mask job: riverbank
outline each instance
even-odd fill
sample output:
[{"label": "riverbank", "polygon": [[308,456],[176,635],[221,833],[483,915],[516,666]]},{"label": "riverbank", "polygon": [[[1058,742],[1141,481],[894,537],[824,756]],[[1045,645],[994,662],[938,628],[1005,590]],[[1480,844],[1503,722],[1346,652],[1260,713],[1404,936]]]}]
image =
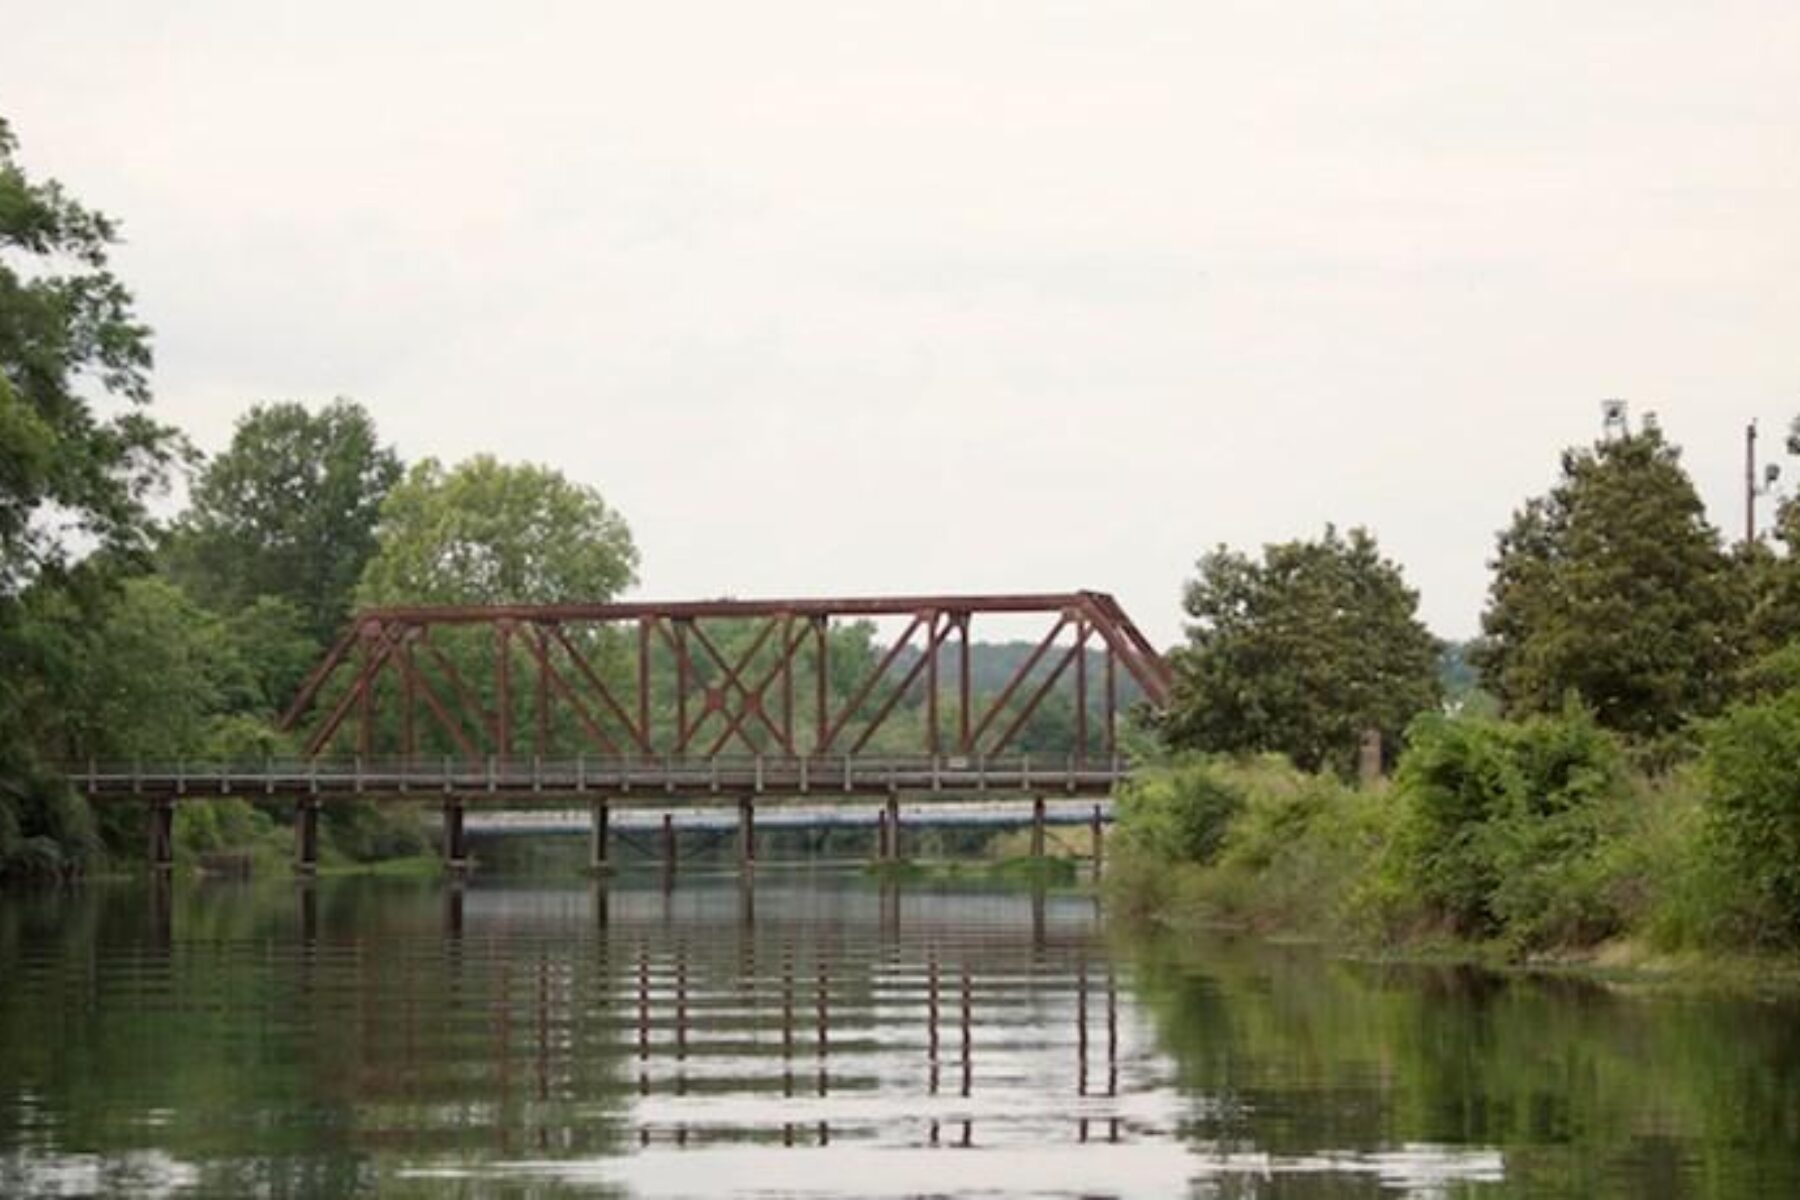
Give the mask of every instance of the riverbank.
[{"label": "riverbank", "polygon": [[1609,979],[1759,989],[1800,987],[1800,952],[1768,876],[1733,837],[1716,792],[1730,782],[1709,757],[1656,775],[1637,769],[1615,742],[1578,712],[1519,724],[1432,719],[1414,730],[1394,779],[1368,788],[1301,772],[1278,759],[1182,759],[1145,771],[1120,800],[1120,824],[1104,890],[1112,913],[1127,924],[1183,930],[1223,930],[1320,943],[1343,955],[1373,961],[1468,962],[1501,969],[1579,973]]}]

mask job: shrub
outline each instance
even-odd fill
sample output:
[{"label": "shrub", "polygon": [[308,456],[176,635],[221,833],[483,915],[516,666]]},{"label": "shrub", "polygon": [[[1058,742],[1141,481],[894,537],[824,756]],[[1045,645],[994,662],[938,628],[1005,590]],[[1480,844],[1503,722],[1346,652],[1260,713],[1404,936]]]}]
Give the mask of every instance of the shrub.
[{"label": "shrub", "polygon": [[1617,933],[1625,923],[1617,895],[1618,861],[1602,851],[1628,808],[1626,762],[1619,744],[1584,710],[1573,706],[1560,715],[1513,723],[1429,717],[1414,724],[1396,778],[1399,827],[1389,865],[1388,901],[1468,937],[1502,937],[1518,949],[1590,944]]},{"label": "shrub", "polygon": [[1171,863],[1208,864],[1216,857],[1232,820],[1244,807],[1244,792],[1227,778],[1224,767],[1205,759],[1187,758],[1134,779],[1124,790],[1118,800],[1120,825],[1131,846],[1153,859]]},{"label": "shrub", "polygon": [[1704,734],[1704,770],[1708,790],[1704,850],[1713,860],[1712,869],[1738,881],[1742,889],[1730,907],[1740,940],[1766,945],[1800,945],[1800,771],[1800,687],[1791,688],[1762,701],[1740,704],[1706,727]]}]

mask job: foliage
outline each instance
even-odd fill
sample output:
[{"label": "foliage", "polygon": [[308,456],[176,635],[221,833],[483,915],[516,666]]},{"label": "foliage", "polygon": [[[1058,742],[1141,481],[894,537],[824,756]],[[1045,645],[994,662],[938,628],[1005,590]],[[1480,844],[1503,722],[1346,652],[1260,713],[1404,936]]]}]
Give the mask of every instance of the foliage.
[{"label": "foliage", "polygon": [[398,456],[380,443],[372,420],[362,406],[342,399],[313,414],[297,402],[256,406],[238,421],[230,447],[206,465],[195,482],[190,506],[170,538],[167,556],[171,575],[205,605],[219,612],[235,612],[263,598],[284,600],[302,614],[304,630],[316,641],[328,640],[345,619],[353,590],[375,548],[374,531],[380,505],[402,473]]},{"label": "foliage", "polygon": [[1170,745],[1207,751],[1284,753],[1306,769],[1350,769],[1365,731],[1375,729],[1391,744],[1415,714],[1438,706],[1437,643],[1416,617],[1417,594],[1406,586],[1398,566],[1381,556],[1373,536],[1358,528],[1343,536],[1329,525],[1321,539],[1266,546],[1260,562],[1221,547],[1203,557],[1183,603],[1190,618],[1187,644],[1173,654],[1176,683],[1164,730]]},{"label": "foliage", "polygon": [[1465,937],[1503,936],[1518,949],[1591,944],[1621,930],[1624,921],[1608,892],[1612,880],[1600,849],[1626,798],[1626,762],[1620,746],[1583,710],[1572,707],[1557,717],[1538,717],[1519,724],[1426,717],[1411,731],[1396,779],[1399,821],[1389,868],[1413,908]]},{"label": "foliage", "polygon": [[1742,882],[1734,912],[1742,940],[1765,945],[1800,946],[1800,775],[1793,767],[1800,759],[1800,686],[1790,686],[1767,698],[1734,706],[1705,729],[1703,762],[1707,786],[1707,849],[1724,875]]},{"label": "foliage", "polygon": [[84,630],[103,615],[117,580],[143,562],[152,531],[145,501],[162,485],[180,447],[172,431],[148,419],[150,346],[148,330],[136,319],[130,294],[108,267],[117,229],[110,219],[77,203],[54,181],[32,181],[14,158],[15,143],[9,126],[0,119],[0,664],[0,872],[61,870],[92,859],[99,846],[86,807],[55,778],[46,757],[68,720],[67,669],[84,658]]},{"label": "foliage", "polygon": [[121,600],[95,635],[88,655],[75,667],[76,713],[69,730],[68,754],[85,751],[98,757],[168,759],[209,755],[215,718],[254,707],[257,693],[226,625],[163,578],[147,577],[125,583]]},{"label": "foliage", "polygon": [[1232,819],[1243,809],[1245,799],[1242,790],[1227,776],[1223,768],[1203,758],[1188,757],[1169,765],[1141,773],[1122,790],[1118,800],[1119,818],[1133,844],[1162,862],[1206,864],[1216,857]]},{"label": "foliage", "polygon": [[1143,836],[1142,813],[1131,808],[1121,809],[1122,832],[1109,883],[1110,896],[1130,910],[1158,906],[1209,922],[1260,929],[1331,933],[1347,926],[1353,915],[1355,896],[1388,839],[1391,809],[1382,790],[1351,789],[1333,776],[1308,774],[1277,757],[1211,762],[1204,767],[1213,784],[1239,800],[1216,833],[1216,844],[1204,864],[1178,861],[1161,849],[1169,840]]},{"label": "foliage", "polygon": [[558,472],[541,466],[504,464],[484,454],[446,471],[434,458],[415,464],[382,504],[376,553],[366,566],[357,594],[361,603],[499,603],[604,602],[634,582],[638,555],[625,521],[592,488],[570,482]]},{"label": "foliage", "polygon": [[[131,295],[108,267],[110,249],[118,239],[112,220],[75,202],[56,181],[32,181],[14,159],[15,141],[7,124],[0,119],[0,599],[9,599],[40,574],[66,566],[71,532],[123,563],[146,550],[150,524],[143,502],[162,483],[177,447],[172,431],[153,422],[141,410],[149,400],[149,331],[136,319]],[[123,406],[105,414],[92,397],[96,391]]]},{"label": "foliage", "polygon": [[1639,431],[1563,454],[1561,479],[1547,495],[1529,500],[1500,536],[1481,642],[1471,656],[1509,714],[1556,713],[1569,693],[1577,694],[1606,728],[1645,737],[1669,734],[1694,715],[1718,711],[1740,652],[1743,602],[1740,581],[1674,448],[1653,424]]}]

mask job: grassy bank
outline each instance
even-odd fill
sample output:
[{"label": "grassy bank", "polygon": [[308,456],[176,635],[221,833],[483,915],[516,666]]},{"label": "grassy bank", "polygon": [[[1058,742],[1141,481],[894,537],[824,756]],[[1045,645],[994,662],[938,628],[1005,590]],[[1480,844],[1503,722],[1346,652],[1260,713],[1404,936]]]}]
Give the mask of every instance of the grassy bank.
[{"label": "grassy bank", "polygon": [[1800,984],[1800,865],[1789,848],[1800,831],[1800,787],[1783,764],[1800,761],[1800,709],[1773,719],[1763,706],[1741,708],[1701,732],[1698,753],[1681,765],[1652,772],[1638,766],[1631,752],[1578,711],[1521,723],[1430,717],[1414,726],[1392,781],[1365,788],[1298,771],[1281,759],[1183,758],[1149,770],[1124,794],[1106,888],[1112,910],[1130,922],[1243,929],[1267,936],[1321,940],[1362,955],[1439,958],[1757,983],[1779,978]]}]

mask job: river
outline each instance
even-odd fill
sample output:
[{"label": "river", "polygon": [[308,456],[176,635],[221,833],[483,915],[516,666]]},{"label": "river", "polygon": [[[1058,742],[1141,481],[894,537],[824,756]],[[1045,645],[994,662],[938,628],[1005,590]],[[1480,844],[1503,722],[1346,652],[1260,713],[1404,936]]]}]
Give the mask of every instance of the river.
[{"label": "river", "polygon": [[1091,898],[930,884],[882,885],[861,876],[765,868],[753,891],[727,876],[613,882],[324,880],[307,887],[284,883],[106,884],[0,898],[0,1195],[245,1196],[871,1195],[1325,1197],[1800,1195],[1800,1008],[1792,1000],[1731,998],[1451,969],[1377,967],[1250,941],[1130,940],[1108,930]]}]

